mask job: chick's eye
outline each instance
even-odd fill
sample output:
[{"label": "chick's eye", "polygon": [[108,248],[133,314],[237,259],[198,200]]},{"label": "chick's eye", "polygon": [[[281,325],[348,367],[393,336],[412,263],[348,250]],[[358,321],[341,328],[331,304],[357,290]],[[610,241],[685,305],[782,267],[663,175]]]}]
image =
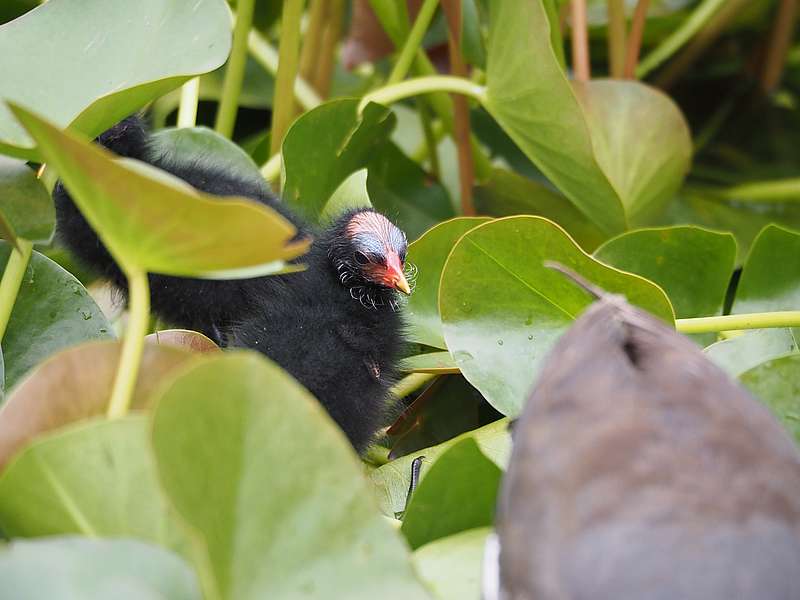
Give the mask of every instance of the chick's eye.
[{"label": "chick's eye", "polygon": [[359,251],[354,252],[354,260],[358,265],[363,266],[371,262],[365,253]]}]

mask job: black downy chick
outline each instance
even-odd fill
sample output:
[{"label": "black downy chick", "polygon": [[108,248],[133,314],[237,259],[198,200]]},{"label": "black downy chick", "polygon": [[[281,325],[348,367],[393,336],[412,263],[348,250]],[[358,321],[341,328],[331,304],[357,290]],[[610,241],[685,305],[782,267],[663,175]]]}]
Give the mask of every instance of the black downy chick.
[{"label": "black downy chick", "polygon": [[800,597],[800,453],[790,437],[768,410],[711,363],[691,341],[619,297],[594,289],[601,298],[580,317],[550,353],[539,380],[513,430],[513,451],[500,493],[496,530],[487,547],[484,576],[484,600],[792,600]]},{"label": "black downy chick", "polygon": [[[262,179],[247,180],[214,167],[206,160],[161,154],[151,141],[150,135],[140,118],[131,116],[97,138],[100,144],[121,156],[145,161],[178,177],[207,194],[246,197],[277,210],[297,227],[299,236],[313,235],[310,253],[297,259],[308,268],[299,273],[224,282],[150,274],[152,312],[171,324],[200,331],[224,345],[254,349],[267,355],[314,394],[342,429],[358,452],[364,451],[386,419],[390,406],[390,388],[397,376],[397,363],[403,339],[397,292],[411,293],[404,272],[407,246],[406,235],[381,214],[371,210],[352,211],[340,216],[329,228],[317,232],[272,195]],[[59,237],[81,261],[102,274],[125,292],[126,279],[59,181],[54,191]]]}]

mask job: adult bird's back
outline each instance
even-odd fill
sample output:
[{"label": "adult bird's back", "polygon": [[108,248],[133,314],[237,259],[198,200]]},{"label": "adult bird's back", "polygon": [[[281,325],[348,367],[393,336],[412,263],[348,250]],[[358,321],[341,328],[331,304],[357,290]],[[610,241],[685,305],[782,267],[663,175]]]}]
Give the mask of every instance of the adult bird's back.
[{"label": "adult bird's back", "polygon": [[590,307],[556,345],[514,430],[513,452],[500,495],[494,547],[500,563],[487,558],[483,597],[520,600],[795,600],[800,599],[800,453],[790,437],[769,411],[707,359],[692,342],[653,317],[627,304],[621,297],[600,293],[600,300]]}]

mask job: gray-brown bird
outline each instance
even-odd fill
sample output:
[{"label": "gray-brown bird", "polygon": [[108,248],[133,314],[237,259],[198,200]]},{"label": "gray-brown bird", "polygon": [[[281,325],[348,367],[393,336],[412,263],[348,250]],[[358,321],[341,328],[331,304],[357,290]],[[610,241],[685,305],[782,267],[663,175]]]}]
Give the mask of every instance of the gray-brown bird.
[{"label": "gray-brown bird", "polygon": [[515,428],[513,451],[500,495],[495,536],[487,546],[483,597],[488,600],[800,600],[800,453],[789,435],[768,410],[707,359],[693,343],[657,319],[627,304],[623,298],[598,291],[601,299],[589,308],[555,346]]}]

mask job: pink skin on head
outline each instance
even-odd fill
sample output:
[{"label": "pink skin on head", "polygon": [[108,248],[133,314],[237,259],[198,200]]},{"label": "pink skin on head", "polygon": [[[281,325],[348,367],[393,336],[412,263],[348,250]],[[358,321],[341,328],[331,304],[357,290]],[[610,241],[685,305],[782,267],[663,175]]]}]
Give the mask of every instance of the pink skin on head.
[{"label": "pink skin on head", "polygon": [[396,249],[392,246],[392,235],[397,233],[395,226],[379,213],[371,212],[363,212],[353,216],[346,228],[346,235],[352,239],[359,235],[369,235],[380,240],[382,253],[385,258],[385,264],[369,264],[362,267],[362,272],[373,282],[387,287],[396,289],[406,294],[410,294],[410,288],[404,274],[403,264]]}]

